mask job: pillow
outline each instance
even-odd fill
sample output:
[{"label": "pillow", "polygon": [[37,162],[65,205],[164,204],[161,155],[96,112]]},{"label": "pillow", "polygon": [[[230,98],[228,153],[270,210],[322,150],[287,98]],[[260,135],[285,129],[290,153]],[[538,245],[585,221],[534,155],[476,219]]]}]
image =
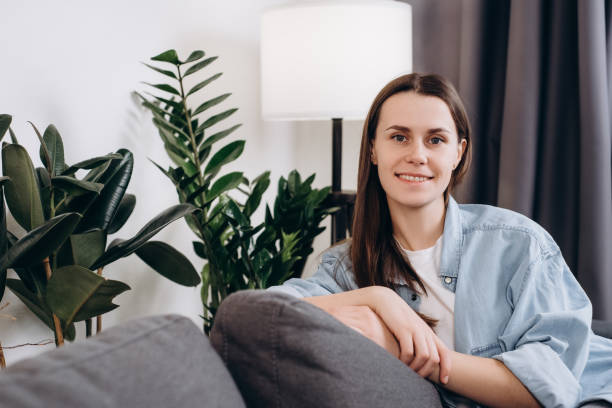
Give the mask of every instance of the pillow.
[{"label": "pillow", "polygon": [[167,315],[137,319],[108,329],[97,335],[73,344],[69,344],[15,364],[0,372],[0,407],[23,408],[46,407],[201,407],[232,408],[245,406],[239,392],[221,360],[210,344],[208,340],[191,320],[177,315]]},{"label": "pillow", "polygon": [[283,293],[259,290],[249,290],[235,293],[226,298],[217,312],[211,334],[211,342],[226,364],[248,406],[277,407],[411,407],[441,407],[440,398],[434,386],[381,347],[343,324],[324,311],[295,297]]}]

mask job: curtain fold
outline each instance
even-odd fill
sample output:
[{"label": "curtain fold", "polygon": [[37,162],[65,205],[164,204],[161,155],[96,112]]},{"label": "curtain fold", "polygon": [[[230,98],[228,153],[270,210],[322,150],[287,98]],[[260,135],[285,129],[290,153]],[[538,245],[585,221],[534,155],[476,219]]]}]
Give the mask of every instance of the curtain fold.
[{"label": "curtain fold", "polygon": [[[454,3],[449,14],[446,0],[408,0],[413,6],[415,71],[441,73],[453,81],[463,97],[474,129],[472,170],[454,194],[459,201],[498,205],[527,215],[548,230],[559,245],[566,261],[592,300],[595,318],[612,320],[612,155],[610,118],[612,114],[612,12],[609,1],[601,0],[462,0]],[[449,44],[459,47],[459,52],[441,54],[439,44]],[[445,27],[438,32],[431,27]]]}]

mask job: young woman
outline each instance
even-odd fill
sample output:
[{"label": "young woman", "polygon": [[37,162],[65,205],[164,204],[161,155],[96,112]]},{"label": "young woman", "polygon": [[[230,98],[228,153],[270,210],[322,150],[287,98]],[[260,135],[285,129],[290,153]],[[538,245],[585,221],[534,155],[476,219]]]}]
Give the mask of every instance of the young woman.
[{"label": "young woman", "polygon": [[558,247],[548,233],[528,218],[507,210],[483,205],[459,205],[449,194],[469,168],[471,146],[469,121],[460,98],[450,83],[437,75],[410,74],[397,78],[384,87],[374,100],[364,125],[361,147],[352,239],[325,252],[317,272],[309,279],[292,279],[274,289],[302,297],[374,341],[407,364],[420,375],[436,383],[444,399],[451,404],[456,400],[455,393],[488,406],[555,406],[572,407],[587,401],[600,399],[612,402],[612,341],[595,335],[591,332],[591,304],[564,261]]}]

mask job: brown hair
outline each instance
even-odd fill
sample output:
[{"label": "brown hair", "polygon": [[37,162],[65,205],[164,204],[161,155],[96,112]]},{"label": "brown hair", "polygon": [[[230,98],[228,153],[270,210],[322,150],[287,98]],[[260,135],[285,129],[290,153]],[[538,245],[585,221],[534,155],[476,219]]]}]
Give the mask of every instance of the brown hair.
[{"label": "brown hair", "polygon": [[[352,240],[350,253],[355,281],[359,287],[378,285],[395,287],[394,281],[402,277],[414,291],[416,283],[425,294],[425,288],[393,237],[393,230],[386,195],[381,185],[375,165],[371,163],[372,146],[382,105],[391,96],[401,92],[414,92],[421,95],[437,97],[444,101],[448,106],[457,130],[459,141],[466,139],[466,147],[460,162],[453,172],[448,186],[444,193],[446,204],[453,187],[460,182],[468,169],[471,157],[470,124],[463,104],[457,92],[449,81],[438,75],[428,75],[413,73],[396,78],[385,86],[374,99],[364,124],[360,152],[357,190],[352,230]],[[424,318],[431,324],[433,319]]]}]

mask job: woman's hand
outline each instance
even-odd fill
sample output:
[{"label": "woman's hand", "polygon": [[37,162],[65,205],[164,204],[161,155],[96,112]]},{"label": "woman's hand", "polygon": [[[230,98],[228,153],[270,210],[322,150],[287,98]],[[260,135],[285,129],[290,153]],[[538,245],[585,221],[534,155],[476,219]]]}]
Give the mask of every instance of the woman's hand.
[{"label": "woman's hand", "polygon": [[447,383],[451,368],[451,352],[424,321],[420,317],[399,295],[389,288],[377,286],[372,288],[373,294],[370,306],[375,313],[382,319],[399,343],[400,347],[400,354],[399,359],[409,366],[422,377],[427,378],[439,369],[438,380],[443,384]]},{"label": "woman's hand", "polygon": [[427,378],[439,368],[439,381],[443,384],[447,384],[451,368],[451,352],[440,340],[433,331],[407,303],[391,289],[380,286],[371,286],[334,294],[304,298],[304,300],[328,312],[342,306],[368,306],[383,322],[399,343],[400,352],[398,358],[420,375]]},{"label": "woman's hand", "polygon": [[368,306],[335,306],[326,311],[343,323],[371,340],[388,351],[392,355],[397,358],[401,357],[399,344],[387,326],[377,314]]}]

